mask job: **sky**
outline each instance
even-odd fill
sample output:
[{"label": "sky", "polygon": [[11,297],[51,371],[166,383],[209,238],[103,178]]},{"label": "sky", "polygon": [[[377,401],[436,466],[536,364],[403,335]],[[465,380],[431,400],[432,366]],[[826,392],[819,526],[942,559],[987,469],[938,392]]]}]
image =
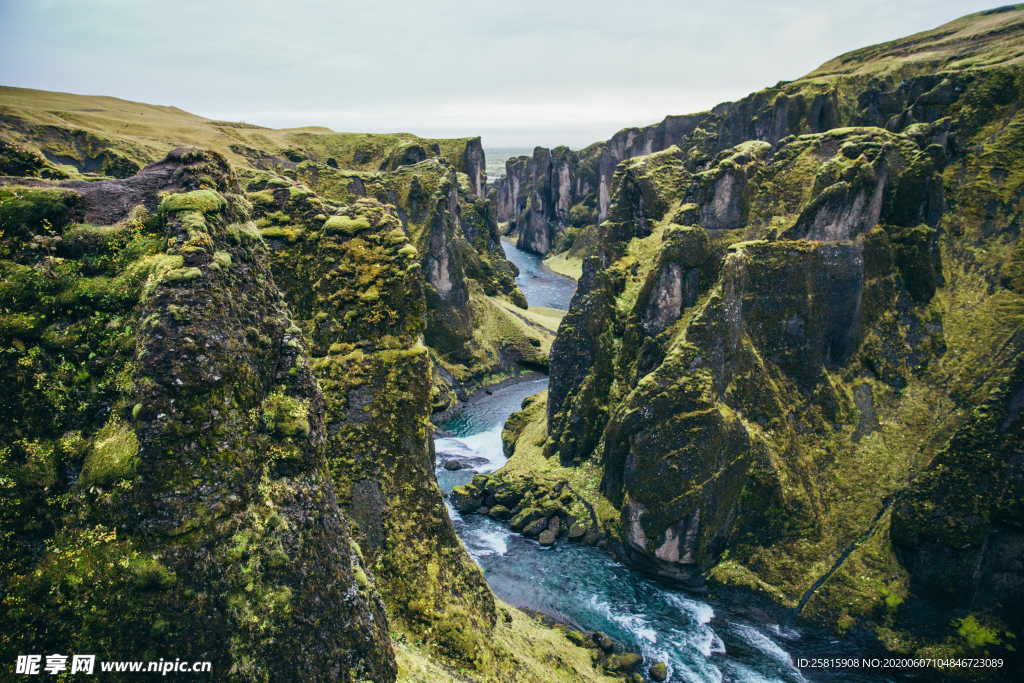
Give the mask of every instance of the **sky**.
[{"label": "sky", "polygon": [[783,80],[795,79],[842,52],[929,29],[965,14],[999,5],[991,0],[845,0],[840,3],[805,0],[688,2],[684,0],[503,0],[317,0],[0,0],[0,84],[114,97],[178,107],[213,119],[242,121],[275,127],[322,125],[339,131],[410,132],[429,137],[483,136],[484,147],[581,146],[607,138],[622,127],[654,123],[668,114],[700,111]]}]

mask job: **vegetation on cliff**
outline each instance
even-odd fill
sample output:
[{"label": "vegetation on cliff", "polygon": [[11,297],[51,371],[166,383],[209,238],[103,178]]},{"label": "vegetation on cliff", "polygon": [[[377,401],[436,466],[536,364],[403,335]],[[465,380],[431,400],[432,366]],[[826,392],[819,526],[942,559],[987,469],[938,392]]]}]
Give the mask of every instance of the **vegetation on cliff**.
[{"label": "vegetation on cliff", "polygon": [[[9,177],[0,188],[3,281],[0,317],[5,378],[0,479],[5,490],[2,518],[5,631],[1,647],[7,659],[36,650],[91,652],[110,658],[160,659],[168,642],[180,643],[178,656],[211,661],[221,677],[245,681],[312,677],[342,680],[416,680],[422,667],[455,680],[601,680],[588,651],[510,607],[500,606],[456,537],[434,479],[430,421],[435,361],[441,354],[422,345],[429,326],[428,279],[430,221],[461,246],[463,260],[481,262],[470,225],[483,212],[450,165],[428,161],[413,176],[437,182],[423,194],[452,213],[424,209],[423,219],[401,221],[402,207],[359,196],[321,195],[283,175],[231,166],[217,153],[182,148],[128,178],[78,181]],[[514,315],[510,266],[500,264],[491,282],[464,280],[524,335],[546,326]],[[542,359],[543,348],[523,340],[524,352]]]},{"label": "vegetation on cliff", "polygon": [[[1019,233],[1024,197],[1024,9],[1016,5],[970,16],[929,32],[843,55],[808,75],[703,112],[624,132],[579,152],[557,147],[513,160],[488,201],[479,139],[430,140],[408,135],[345,134],[317,128],[281,130],[203,119],[173,108],[10,88],[0,89],[0,500],[1,655],[76,650],[118,659],[160,659],[173,642],[180,657],[212,661],[219,676],[235,680],[600,680],[635,669],[637,655],[605,656],[576,631],[549,628],[496,599],[456,535],[435,479],[431,420],[477,388],[529,369],[551,369],[550,390],[526,401],[504,426],[507,466],[455,489],[451,501],[461,512],[484,512],[547,546],[564,540],[604,545],[644,572],[689,588],[728,586],[756,592],[838,633],[866,633],[894,652],[920,656],[1017,655],[1024,542],[1024,254]],[[500,246],[499,219],[533,252],[556,252],[581,284],[568,313],[528,308]]]},{"label": "vegetation on cliff", "polygon": [[1022,85],[1019,44],[1024,11],[1015,7],[982,13],[906,40],[851,53],[798,81],[785,83],[686,120],[687,130],[657,151],[625,159],[614,171],[604,222],[593,228],[578,291],[552,348],[547,436],[536,440],[560,466],[600,467],[603,495],[619,510],[621,553],[638,568],[691,587],[711,580],[753,589],[841,632],[863,628],[894,651],[924,655],[996,652],[1009,655],[1023,626],[1016,605],[1024,577],[1011,559],[1022,547],[1019,400],[1020,333],[1016,276],[1019,247]]}]

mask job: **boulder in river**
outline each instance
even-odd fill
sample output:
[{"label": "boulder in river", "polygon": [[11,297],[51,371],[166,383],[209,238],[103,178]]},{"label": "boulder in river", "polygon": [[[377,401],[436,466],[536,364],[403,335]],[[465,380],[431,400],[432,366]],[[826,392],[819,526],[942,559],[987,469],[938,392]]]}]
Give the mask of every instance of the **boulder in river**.
[{"label": "boulder in river", "polygon": [[628,673],[632,672],[640,666],[642,662],[642,658],[640,654],[629,652],[618,654],[609,656],[605,665],[608,670],[615,672]]},{"label": "boulder in river", "polygon": [[441,465],[445,470],[452,471],[475,469],[490,462],[487,458],[475,456],[453,456],[446,454],[444,455],[448,457],[440,456]]},{"label": "boulder in river", "polygon": [[546,518],[542,517],[538,517],[524,526],[522,531],[523,535],[532,538],[536,538],[546,531],[548,523]]},{"label": "boulder in river", "polygon": [[561,528],[560,518],[557,516],[551,516],[548,520],[546,529],[539,535],[538,540],[542,545],[549,546],[555,543],[559,535]]},{"label": "boulder in river", "polygon": [[479,491],[471,485],[457,486],[451,492],[450,497],[450,501],[457,511],[463,514],[467,514],[475,512],[480,509],[482,502],[482,497]]},{"label": "boulder in river", "polygon": [[536,507],[528,507],[517,512],[510,522],[510,526],[513,530],[525,532],[525,529],[535,522],[543,522],[539,526],[537,531],[538,535],[547,525],[544,512]]},{"label": "boulder in river", "polygon": [[600,631],[596,631],[591,636],[595,644],[605,653],[610,653],[614,651],[615,645],[615,641],[608,635]]},{"label": "boulder in river", "polygon": [[489,516],[499,520],[506,520],[510,518],[513,512],[507,507],[500,505],[495,505],[490,508]]}]

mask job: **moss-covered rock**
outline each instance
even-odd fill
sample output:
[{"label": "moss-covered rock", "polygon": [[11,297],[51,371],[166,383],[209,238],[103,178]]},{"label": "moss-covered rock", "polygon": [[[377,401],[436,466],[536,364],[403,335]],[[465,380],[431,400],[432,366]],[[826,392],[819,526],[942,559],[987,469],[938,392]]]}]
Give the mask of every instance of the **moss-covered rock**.
[{"label": "moss-covered rock", "polygon": [[83,486],[108,485],[119,479],[130,477],[138,466],[139,443],[134,431],[128,426],[114,418],[104,426],[96,435],[94,444],[85,459],[80,476],[80,481]]},{"label": "moss-covered rock", "polygon": [[[260,679],[319,671],[328,676],[389,680],[395,673],[383,608],[348,539],[347,520],[337,505],[324,454],[323,397],[311,373],[303,345],[285,343],[291,320],[271,276],[262,242],[238,242],[228,228],[228,201],[215,191],[166,196],[158,220],[133,220],[118,230],[99,231],[102,239],[77,240],[68,257],[20,251],[2,265],[16,277],[4,285],[4,307],[39,317],[38,325],[5,337],[4,447],[0,453],[4,481],[13,481],[14,504],[3,508],[4,619],[15,626],[0,642],[4,652],[42,649],[132,653],[143,658],[160,658],[168,638],[186,643],[183,656],[208,659],[229,678]],[[43,219],[24,225],[45,235]]]},{"label": "moss-covered rock", "polygon": [[161,212],[172,213],[183,211],[197,211],[203,213],[214,213],[226,207],[226,201],[217,191],[210,189],[201,189],[188,192],[167,194],[158,206]]},{"label": "moss-covered rock", "polygon": [[[886,646],[903,653],[968,652],[970,641],[936,613],[966,619],[980,603],[986,633],[1021,630],[1006,602],[1022,579],[1005,561],[1021,543],[1013,517],[1022,481],[1012,466],[1017,434],[1015,392],[1019,354],[1017,217],[1021,199],[1020,152],[1021,68],[995,62],[985,68],[916,75],[899,82],[855,77],[782,85],[706,115],[661,152],[630,158],[611,177],[606,221],[599,226],[576,296],[553,345],[547,433],[536,438],[563,465],[599,468],[604,496],[619,510],[619,541],[633,566],[694,587],[712,581],[753,590],[841,632],[867,626]],[[973,652],[1009,652],[986,637],[977,636]],[[509,421],[509,438],[521,444],[526,429],[520,416]],[[969,574],[987,588],[970,588]]]},{"label": "moss-covered rock", "polygon": [[[400,165],[382,174],[353,173],[321,168],[314,174],[301,176],[317,192],[266,175],[255,176],[248,186],[255,217],[264,238],[302,249],[325,234],[343,238],[373,231],[380,220],[342,208],[373,199],[394,207],[389,226],[405,233],[401,253],[410,272],[418,266],[417,274],[426,285],[425,342],[444,369],[435,375],[437,395],[448,397],[438,407],[443,410],[479,386],[525,370],[546,366],[546,354],[533,348],[519,329],[510,334],[509,327],[516,327],[519,320],[503,311],[502,303],[526,304],[514,281],[515,267],[505,259],[490,206],[471,189],[469,179],[441,160],[427,158],[418,163]],[[306,276],[277,272],[276,277],[298,282]],[[364,296],[389,295],[372,289]]]}]

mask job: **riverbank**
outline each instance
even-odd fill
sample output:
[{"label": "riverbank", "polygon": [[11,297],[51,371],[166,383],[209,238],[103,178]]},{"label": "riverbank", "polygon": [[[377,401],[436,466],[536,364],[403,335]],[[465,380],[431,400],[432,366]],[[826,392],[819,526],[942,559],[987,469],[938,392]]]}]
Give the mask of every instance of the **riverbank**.
[{"label": "riverbank", "polygon": [[[660,583],[619,561],[623,554],[610,533],[594,537],[592,543],[567,542],[563,529],[544,539],[513,529],[507,522],[476,514],[462,514],[448,505],[457,532],[496,595],[510,604],[580,631],[605,633],[642,657],[644,674],[654,662],[664,662],[670,681],[808,681],[797,665],[799,657],[854,656],[880,651],[866,634],[852,633],[844,640],[796,620],[792,611],[753,591],[710,583],[701,597]],[[597,467],[567,468],[544,456],[546,376],[534,372],[474,392],[440,429],[435,440],[437,480],[445,496],[480,473],[500,479],[521,477],[555,484],[562,479],[593,508],[597,526],[611,532],[618,523],[618,512],[600,495]],[[553,287],[565,287],[556,299],[567,303],[571,298],[566,279],[553,273],[536,257],[503,242],[503,248],[520,270],[518,281],[531,305],[541,296],[551,297]],[[815,672],[813,680],[840,681],[877,681],[885,679],[873,673],[850,672],[824,677]],[[449,470],[443,465],[452,456],[474,464],[463,469]]]},{"label": "riverbank", "polygon": [[582,277],[582,272],[583,260],[563,253],[549,255],[543,259],[543,264],[554,272],[577,281]]}]

